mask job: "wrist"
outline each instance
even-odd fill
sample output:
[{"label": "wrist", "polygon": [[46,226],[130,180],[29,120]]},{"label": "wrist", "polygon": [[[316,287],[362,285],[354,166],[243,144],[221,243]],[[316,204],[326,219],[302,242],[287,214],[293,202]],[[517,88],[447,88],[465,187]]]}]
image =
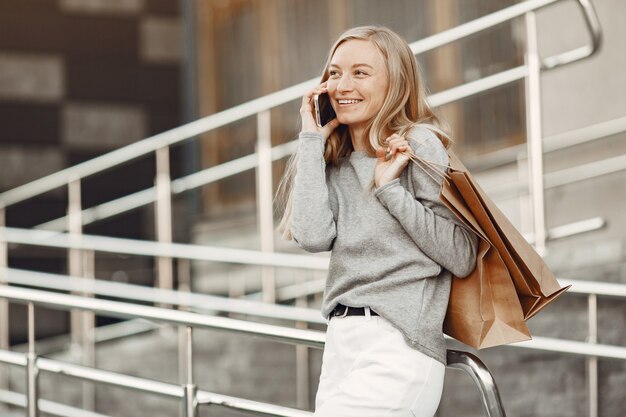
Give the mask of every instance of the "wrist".
[{"label": "wrist", "polygon": [[383,183],[381,181],[380,185],[376,185],[375,194],[378,195],[388,189],[400,184],[400,179],[398,178],[394,178],[396,179],[387,180],[387,181]]}]

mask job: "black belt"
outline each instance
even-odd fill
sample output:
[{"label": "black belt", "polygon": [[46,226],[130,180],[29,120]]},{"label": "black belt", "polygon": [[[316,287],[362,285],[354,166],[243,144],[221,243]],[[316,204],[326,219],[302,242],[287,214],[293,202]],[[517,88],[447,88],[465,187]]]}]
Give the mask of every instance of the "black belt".
[{"label": "black belt", "polygon": [[[346,306],[342,304],[338,304],[333,310],[330,315],[330,318],[339,316],[343,317],[348,316],[362,316],[366,315],[366,311],[364,307],[352,307]],[[373,316],[378,316],[377,313],[370,309],[370,314]]]}]

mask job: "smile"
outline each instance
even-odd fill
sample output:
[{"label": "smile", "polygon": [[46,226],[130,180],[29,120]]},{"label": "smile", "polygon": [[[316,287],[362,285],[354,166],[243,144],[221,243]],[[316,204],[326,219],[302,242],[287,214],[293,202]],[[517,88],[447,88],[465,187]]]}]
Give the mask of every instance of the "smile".
[{"label": "smile", "polygon": [[340,99],[336,101],[341,105],[352,104],[356,104],[362,101],[363,100],[351,99]]}]

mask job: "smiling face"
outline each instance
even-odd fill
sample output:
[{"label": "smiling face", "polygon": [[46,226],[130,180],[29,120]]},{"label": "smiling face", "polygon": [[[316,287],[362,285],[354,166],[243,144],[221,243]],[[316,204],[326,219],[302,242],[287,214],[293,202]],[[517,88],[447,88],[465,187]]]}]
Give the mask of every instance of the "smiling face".
[{"label": "smiling face", "polygon": [[386,96],[388,88],[388,76],[386,66],[382,55],[373,43],[368,40],[361,40],[353,39],[340,44],[335,51],[328,69],[329,77],[327,81],[328,93],[340,123],[348,126],[352,132],[362,132],[369,121],[380,111]]}]

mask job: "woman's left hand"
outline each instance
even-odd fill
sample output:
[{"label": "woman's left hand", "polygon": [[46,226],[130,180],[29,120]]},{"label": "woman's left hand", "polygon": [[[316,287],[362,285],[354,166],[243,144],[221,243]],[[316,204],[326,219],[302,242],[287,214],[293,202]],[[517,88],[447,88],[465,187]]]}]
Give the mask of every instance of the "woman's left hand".
[{"label": "woman's left hand", "polygon": [[409,156],[403,152],[411,151],[408,141],[404,137],[397,134],[394,134],[385,140],[387,147],[383,146],[378,149],[376,154],[378,159],[376,164],[374,177],[376,187],[380,187],[390,182],[399,177],[408,164],[410,160]]}]

